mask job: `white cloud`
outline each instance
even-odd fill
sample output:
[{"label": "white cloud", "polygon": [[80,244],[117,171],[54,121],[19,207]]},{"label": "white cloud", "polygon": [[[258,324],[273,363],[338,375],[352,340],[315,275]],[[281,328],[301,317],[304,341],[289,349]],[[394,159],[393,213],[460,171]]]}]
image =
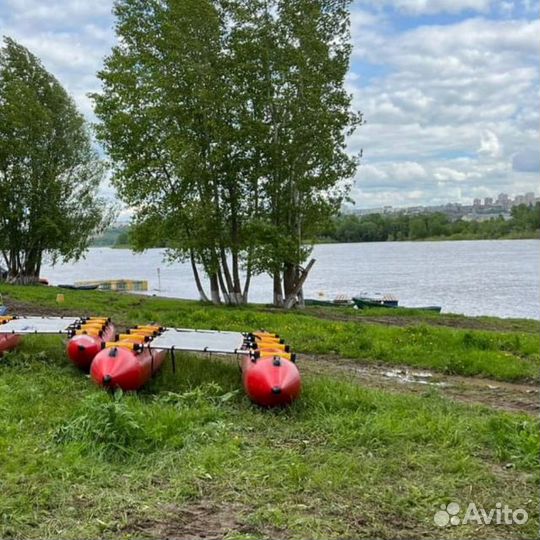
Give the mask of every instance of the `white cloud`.
[{"label": "white cloud", "polygon": [[[539,60],[537,37],[540,33],[540,22],[523,20],[495,20],[473,18],[452,24],[417,27],[404,32],[386,32],[372,47],[354,46],[358,78],[352,81],[355,107],[363,112],[367,121],[350,140],[351,150],[364,149],[365,163],[385,173],[384,181],[379,183],[371,170],[361,166],[356,181],[357,195],[362,206],[368,206],[380,188],[381,202],[389,200],[388,192],[397,200],[406,201],[407,197],[402,191],[405,187],[417,191],[416,186],[421,185],[426,203],[438,199],[449,200],[459,192],[459,197],[470,201],[479,191],[494,196],[500,191],[537,190],[537,180],[528,170],[533,166],[513,157],[523,148],[537,146],[539,117],[537,104],[539,87],[537,64]],[[365,65],[384,65],[384,74],[365,83],[361,72]],[[411,178],[406,168],[392,167],[403,162],[415,162],[424,168],[426,176]],[[364,41],[364,32],[353,29],[355,44]],[[513,161],[519,165],[512,168]]]},{"label": "white cloud", "polygon": [[466,180],[467,176],[466,174],[460,171],[446,167],[439,167],[435,169],[433,174],[434,178],[438,180],[443,182],[448,180],[458,182]]},{"label": "white cloud", "polygon": [[379,9],[384,6],[388,6],[411,15],[418,15],[442,13],[459,13],[466,10],[478,12],[486,12],[490,9],[491,0],[360,0],[360,4],[372,6]]},{"label": "white cloud", "polygon": [[32,22],[41,26],[46,25],[57,27],[59,23],[67,21],[73,23],[91,18],[110,15],[113,3],[109,0],[49,0],[45,2],[42,0],[5,0],[7,7],[11,14],[11,18],[18,24]]},{"label": "white cloud", "polygon": [[501,144],[497,136],[494,132],[489,130],[485,130],[482,135],[480,143],[480,147],[478,150],[478,154],[486,156],[492,158],[500,158],[503,154]]}]

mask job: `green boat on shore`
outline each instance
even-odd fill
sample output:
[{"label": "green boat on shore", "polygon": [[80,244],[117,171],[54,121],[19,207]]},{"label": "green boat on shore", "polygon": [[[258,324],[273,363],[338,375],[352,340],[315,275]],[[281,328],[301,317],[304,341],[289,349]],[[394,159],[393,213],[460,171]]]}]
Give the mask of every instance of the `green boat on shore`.
[{"label": "green boat on shore", "polygon": [[398,299],[390,295],[384,295],[379,298],[359,297],[353,297],[352,301],[358,309],[373,308],[385,308],[404,309],[426,311],[440,312],[442,308],[441,306],[424,306],[414,307],[398,306]]},{"label": "green boat on shore", "polygon": [[304,302],[306,306],[332,307],[349,307],[354,305],[353,301],[351,300],[347,302],[338,302],[331,300],[307,299],[305,299]]},{"label": "green boat on shore", "polygon": [[316,299],[305,299],[303,303],[307,306],[332,307],[347,307],[354,306],[354,303],[352,299],[344,295],[340,295],[332,300],[322,298]]}]

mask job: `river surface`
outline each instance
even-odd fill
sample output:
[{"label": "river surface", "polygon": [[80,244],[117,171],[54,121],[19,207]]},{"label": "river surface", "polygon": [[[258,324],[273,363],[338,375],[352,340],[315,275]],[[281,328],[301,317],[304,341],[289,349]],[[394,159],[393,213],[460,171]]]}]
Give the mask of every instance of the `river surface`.
[{"label": "river surface", "polygon": [[[337,295],[351,296],[360,292],[395,294],[402,306],[441,305],[444,312],[540,319],[540,240],[487,241],[395,242],[315,245],[313,255],[317,261],[305,285],[305,298],[332,298]],[[198,297],[189,264],[176,262],[171,264],[163,263],[163,250],[153,249],[137,255],[130,251],[105,248],[90,248],[85,259],[73,264],[44,266],[41,274],[54,284],[97,279],[137,279],[149,281],[149,294],[194,299]],[[249,301],[254,302],[271,302],[272,288],[270,277],[258,276],[253,280]]]}]

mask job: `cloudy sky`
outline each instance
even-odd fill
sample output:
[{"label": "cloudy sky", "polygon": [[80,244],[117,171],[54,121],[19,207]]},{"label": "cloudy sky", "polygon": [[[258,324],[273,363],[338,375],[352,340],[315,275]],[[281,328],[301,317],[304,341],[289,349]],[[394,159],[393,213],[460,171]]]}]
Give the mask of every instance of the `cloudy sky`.
[{"label": "cloudy sky", "polygon": [[[355,108],[363,112],[366,122],[350,140],[351,152],[363,149],[364,159],[356,178],[352,195],[360,208],[444,203],[451,201],[469,202],[475,197],[495,196],[502,191],[513,194],[539,190],[540,155],[539,142],[539,45],[540,29],[538,0],[355,0],[352,12],[353,57],[347,85],[353,95]],[[93,120],[91,103],[85,94],[100,88],[95,74],[114,41],[111,0],[0,0],[0,34],[10,36],[29,48],[65,86],[89,119]]]}]

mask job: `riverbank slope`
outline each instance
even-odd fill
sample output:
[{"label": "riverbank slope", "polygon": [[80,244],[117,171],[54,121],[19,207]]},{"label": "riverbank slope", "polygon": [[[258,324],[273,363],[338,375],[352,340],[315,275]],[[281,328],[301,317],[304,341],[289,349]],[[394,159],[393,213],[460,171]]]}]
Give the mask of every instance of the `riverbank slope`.
[{"label": "riverbank slope", "polygon": [[[135,395],[108,396],[67,362],[61,338],[28,337],[21,348],[0,360],[0,405],[2,490],[0,536],[55,538],[79,537],[302,538],[414,537],[437,538],[529,538],[537,531],[538,421],[538,322],[398,312],[311,309],[287,314],[267,307],[218,308],[194,302],[109,293],[64,291],[65,303],[56,304],[56,289],[0,286],[0,292],[13,312],[21,314],[90,314],[111,316],[120,326],[155,321],[168,326],[246,330],[265,328],[278,332],[299,352],[299,367],[304,377],[304,396],[289,409],[269,412],[251,405],[243,394],[235,359],[181,355],[174,375],[169,362],[147,388]],[[441,529],[432,522],[435,512],[452,500],[465,507],[470,501],[489,510],[498,502],[529,511],[528,525],[470,525]]]}]

